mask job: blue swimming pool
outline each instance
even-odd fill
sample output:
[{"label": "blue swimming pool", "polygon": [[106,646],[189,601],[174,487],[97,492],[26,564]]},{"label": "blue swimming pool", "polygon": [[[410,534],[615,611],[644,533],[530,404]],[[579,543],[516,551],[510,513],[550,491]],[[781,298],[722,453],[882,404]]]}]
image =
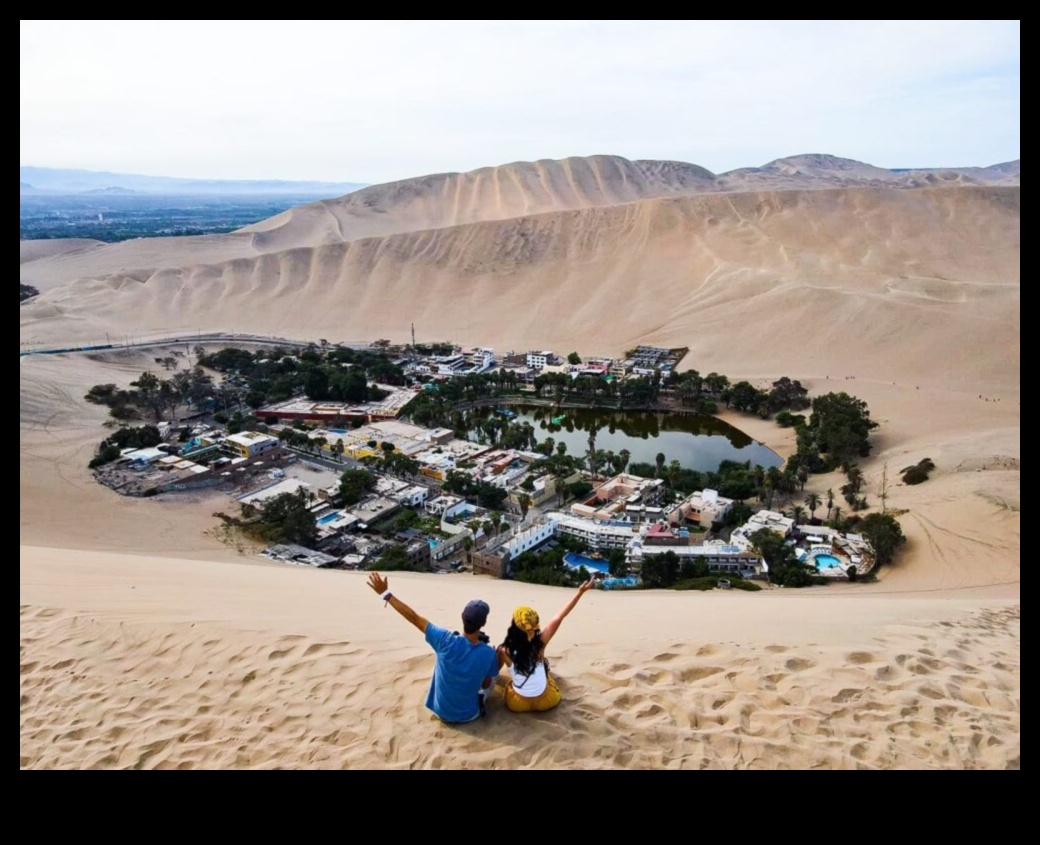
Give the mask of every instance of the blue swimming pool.
[{"label": "blue swimming pool", "polygon": [[338,519],[342,515],[341,512],[334,511],[323,515],[316,520],[317,525],[324,525]]},{"label": "blue swimming pool", "polygon": [[827,554],[818,554],[813,557],[813,562],[817,570],[840,568],[841,564],[840,560],[835,556]]},{"label": "blue swimming pool", "polygon": [[595,571],[603,573],[609,573],[609,565],[606,560],[595,558],[573,552],[565,555],[562,561],[570,568],[577,569],[583,566],[590,571]]},{"label": "blue swimming pool", "polygon": [[636,576],[624,576],[626,577],[608,578],[602,580],[601,585],[604,589],[632,589],[640,586],[640,579]]},{"label": "blue swimming pool", "polygon": [[343,429],[333,429],[331,428],[327,430],[330,434],[342,435],[348,433],[348,431]]}]

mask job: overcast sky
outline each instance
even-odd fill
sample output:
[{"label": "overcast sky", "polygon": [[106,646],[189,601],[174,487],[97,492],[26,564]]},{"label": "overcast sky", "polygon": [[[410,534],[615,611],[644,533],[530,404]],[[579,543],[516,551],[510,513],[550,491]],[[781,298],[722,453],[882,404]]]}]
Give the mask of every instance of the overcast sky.
[{"label": "overcast sky", "polygon": [[689,161],[719,172],[800,153],[829,153],[887,167],[984,166],[1020,157],[1020,25],[1018,21],[468,21],[21,21],[20,164],[202,178],[262,178],[378,182],[524,160],[598,154]]}]

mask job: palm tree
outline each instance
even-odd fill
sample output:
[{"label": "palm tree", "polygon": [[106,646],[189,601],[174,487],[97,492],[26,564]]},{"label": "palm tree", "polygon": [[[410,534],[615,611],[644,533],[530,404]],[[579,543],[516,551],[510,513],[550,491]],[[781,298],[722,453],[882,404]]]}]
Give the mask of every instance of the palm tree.
[{"label": "palm tree", "polygon": [[597,465],[595,445],[596,439],[597,429],[595,425],[590,425],[588,439],[589,450],[588,455],[589,466],[592,477],[595,478],[596,474]]},{"label": "palm tree", "polygon": [[831,526],[837,530],[841,530],[842,523],[843,511],[841,507],[835,504],[830,521]]},{"label": "palm tree", "polygon": [[632,454],[626,448],[619,451],[620,471],[623,474],[626,470]]},{"label": "palm tree", "polygon": [[654,477],[659,478],[666,462],[666,457],[664,453],[658,453],[655,457],[655,462],[656,468]]},{"label": "palm tree", "polygon": [[818,493],[812,492],[805,497],[805,505],[810,509],[813,521],[815,519],[815,512],[821,504],[821,499]]},{"label": "palm tree", "polygon": [[794,505],[789,514],[794,521],[796,525],[804,524],[805,508],[800,505]]},{"label": "palm tree", "polygon": [[828,510],[827,513],[827,520],[829,521],[831,518],[831,513],[834,507],[835,499],[835,495],[832,488],[826,491],[826,501]]},{"label": "palm tree", "polygon": [[522,520],[525,520],[532,501],[531,497],[525,493],[520,493],[517,498],[517,502],[521,510]]},{"label": "palm tree", "polygon": [[502,521],[502,515],[497,512],[493,512],[490,520],[495,533],[496,538],[499,534],[501,529]]}]

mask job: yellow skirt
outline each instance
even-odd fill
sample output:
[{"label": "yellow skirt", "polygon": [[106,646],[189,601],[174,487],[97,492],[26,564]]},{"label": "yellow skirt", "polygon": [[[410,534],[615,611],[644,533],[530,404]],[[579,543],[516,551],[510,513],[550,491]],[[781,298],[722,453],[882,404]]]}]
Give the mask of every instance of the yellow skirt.
[{"label": "yellow skirt", "polygon": [[550,710],[556,707],[561,701],[561,693],[554,678],[550,675],[547,679],[547,686],[544,692],[536,698],[524,697],[515,691],[511,682],[505,687],[504,700],[507,709],[513,712],[541,712]]}]

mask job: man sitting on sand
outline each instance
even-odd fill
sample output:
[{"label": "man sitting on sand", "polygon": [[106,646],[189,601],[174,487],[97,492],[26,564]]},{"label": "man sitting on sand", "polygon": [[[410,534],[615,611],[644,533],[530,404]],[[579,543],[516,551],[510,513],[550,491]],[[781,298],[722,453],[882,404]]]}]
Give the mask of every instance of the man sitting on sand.
[{"label": "man sitting on sand", "polygon": [[430,622],[394,596],[389,590],[387,579],[374,572],[369,575],[368,584],[388,604],[424,634],[426,641],[436,653],[436,663],[425,705],[443,721],[449,723],[462,723],[472,721],[484,714],[484,697],[490,693],[494,680],[498,674],[498,662],[495,649],[488,644],[486,635],[480,633],[487,621],[490,606],[482,600],[469,601],[462,612],[463,634],[449,631]]}]

